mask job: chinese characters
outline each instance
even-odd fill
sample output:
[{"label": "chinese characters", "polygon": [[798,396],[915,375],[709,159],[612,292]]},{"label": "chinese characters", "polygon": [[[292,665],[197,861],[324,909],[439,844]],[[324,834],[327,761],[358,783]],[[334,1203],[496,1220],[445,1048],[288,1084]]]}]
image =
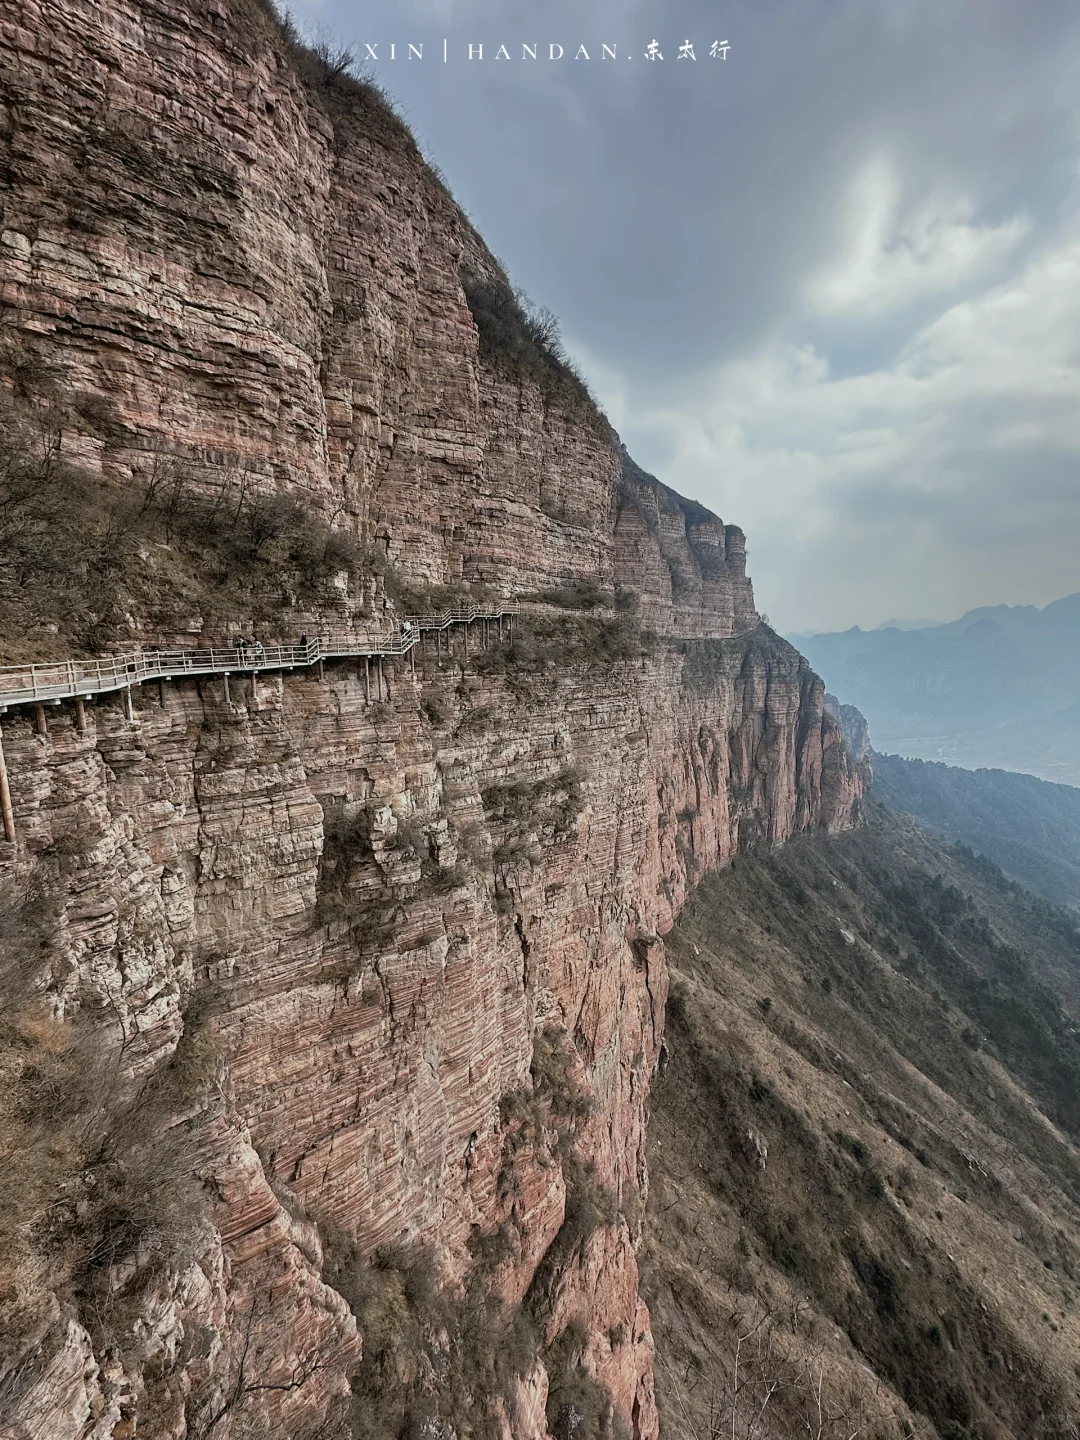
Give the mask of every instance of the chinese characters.
[{"label": "chinese characters", "polygon": [[[726,60],[728,53],[732,48],[730,42],[724,41],[714,41],[708,51],[709,58]],[[651,62],[662,61],[664,57],[659,43],[654,37],[645,48],[645,58]],[[678,48],[677,59],[682,60],[687,59],[696,62],[695,43],[687,39]]]}]

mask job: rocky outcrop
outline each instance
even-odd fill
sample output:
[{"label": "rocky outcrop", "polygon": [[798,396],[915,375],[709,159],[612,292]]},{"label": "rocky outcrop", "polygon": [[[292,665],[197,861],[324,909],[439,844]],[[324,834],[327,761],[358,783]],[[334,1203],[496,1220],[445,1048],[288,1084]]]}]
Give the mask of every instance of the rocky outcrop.
[{"label": "rocky outcrop", "polygon": [[[6,716],[4,737],[21,843],[7,865],[47,889],[57,910],[52,951],[64,964],[48,993],[53,1014],[70,1025],[95,1015],[95,1036],[131,1088],[211,1034],[214,1074],[184,1123],[196,1133],[187,1162],[208,1202],[206,1230],[140,1300],[141,1339],[105,1396],[124,1413],[166,1414],[179,1435],[184,1404],[203,1419],[229,1399],[253,1306],[266,1384],[311,1369],[291,1404],[322,1415],[360,1352],[353,1316],[321,1279],[322,1253],[308,1216],[349,1230],[366,1253],[389,1241],[431,1242],[450,1277],[468,1269],[470,1234],[510,1226],[514,1239],[501,1284],[519,1300],[565,1220],[566,1181],[545,1137],[516,1150],[508,1141],[506,1097],[529,1087],[534,1035],[553,1024],[572,1040],[575,1069],[594,1106],[575,1142],[615,1198],[616,1211],[559,1275],[550,1321],[553,1335],[576,1317],[589,1326],[589,1364],[642,1435],[654,1434],[648,1321],[637,1300],[634,1252],[645,1188],[645,1102],[662,1030],[666,979],[661,939],[694,879],[755,837],[775,840],[822,820],[846,824],[858,789],[851,771],[837,788],[819,685],[794,653],[731,640],[713,648],[708,686],[667,649],[636,660],[535,673],[523,699],[520,676],[443,657],[390,679],[391,702],[364,704],[362,676],[344,665],[316,677],[232,684],[230,705],[216,684],[168,688],[164,709],[149,695],[131,727],[120,704],[99,703],[84,735],[63,712],[41,738],[27,716]],[[160,1383],[145,1375],[162,1324],[175,1334]],[[208,1362],[192,1375],[181,1341],[195,1332],[211,1334]],[[85,1346],[80,1319],[60,1309],[69,1345]],[[604,1337],[619,1326],[628,1340],[614,1349]]]},{"label": "rocky outcrop", "polygon": [[616,585],[634,594],[644,623],[658,633],[718,638],[747,631],[757,623],[751,584],[746,574],[745,536],[737,526],[725,526],[705,508],[679,496],[637,466],[621,445],[620,473],[614,531]]},{"label": "rocky outcrop", "polygon": [[[298,497],[370,547],[364,593],[389,571],[413,587],[466,581],[524,597],[512,650],[474,636],[390,674],[388,698],[370,701],[355,663],[270,679],[174,683],[140,698],[132,725],[119,702],[92,706],[85,731],[63,706],[42,732],[19,710],[2,717],[18,840],[0,852],[10,911],[3,962],[21,980],[5,1010],[5,1145],[17,1156],[1,1294],[9,1310],[2,1435],[93,1437],[346,1434],[351,1385],[373,1345],[348,1267],[429,1255],[444,1297],[499,1296],[508,1316],[527,1311],[532,1336],[498,1394],[468,1379],[469,1400],[517,1440],[565,1432],[575,1404],[597,1404],[643,1440],[656,1436],[649,1317],[636,1292],[648,1094],[664,1026],[664,936],[693,883],[744,845],[853,822],[861,789],[807,662],[756,620],[740,532],[636,470],[588,402],[485,359],[461,278],[499,271],[400,125],[364,87],[328,87],[253,0],[36,1],[0,9],[5,167],[0,282],[10,387],[31,410],[39,394],[65,396],[68,447],[118,486],[140,479],[164,450],[208,488],[228,477]],[[457,1362],[448,1319],[392,1383],[436,1407]]]},{"label": "rocky outcrop", "polygon": [[867,720],[856,706],[841,703],[836,696],[825,694],[825,711],[839,724],[846,750],[859,769],[865,788],[869,788],[872,783],[873,776],[871,755],[872,749]]}]

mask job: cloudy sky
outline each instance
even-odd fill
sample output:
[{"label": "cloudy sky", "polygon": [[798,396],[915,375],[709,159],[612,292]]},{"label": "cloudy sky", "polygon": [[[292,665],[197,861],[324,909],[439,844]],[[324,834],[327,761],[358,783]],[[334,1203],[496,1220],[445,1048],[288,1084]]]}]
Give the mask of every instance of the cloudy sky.
[{"label": "cloudy sky", "polygon": [[[397,100],[421,143],[518,285],[560,316],[567,344],[638,462],[745,529],[759,605],[782,630],[802,632],[918,616],[950,620],[975,604],[1043,603],[1080,589],[1080,27],[1077,0],[589,0],[293,0],[296,20],[377,49],[373,71]],[[563,46],[562,60],[521,60],[522,44]],[[423,45],[424,61],[405,61],[408,43]],[[729,42],[727,59],[708,57],[714,41]],[[465,59],[467,45],[483,45],[483,61]],[[643,58],[655,38],[664,60]],[[677,57],[688,39],[697,59]]]}]

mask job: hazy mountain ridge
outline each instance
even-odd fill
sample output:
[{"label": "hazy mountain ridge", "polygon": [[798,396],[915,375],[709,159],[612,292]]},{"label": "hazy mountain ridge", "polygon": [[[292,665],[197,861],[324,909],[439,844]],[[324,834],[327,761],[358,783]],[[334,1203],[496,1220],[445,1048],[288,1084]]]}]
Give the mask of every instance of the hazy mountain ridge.
[{"label": "hazy mountain ridge", "polygon": [[1080,592],[1039,609],[1033,606],[980,607],[949,623],[922,629],[850,630],[799,638],[799,647],[837,695],[866,714],[875,743],[881,750],[972,767],[995,767],[1025,771],[1056,782],[1080,783]]},{"label": "hazy mountain ridge", "polygon": [[1057,903],[1080,907],[1080,788],[1043,781],[1034,776],[993,769],[970,770],[874,752],[872,757],[875,790],[899,810],[906,811],[952,840],[959,841],[989,857],[1010,876]]}]

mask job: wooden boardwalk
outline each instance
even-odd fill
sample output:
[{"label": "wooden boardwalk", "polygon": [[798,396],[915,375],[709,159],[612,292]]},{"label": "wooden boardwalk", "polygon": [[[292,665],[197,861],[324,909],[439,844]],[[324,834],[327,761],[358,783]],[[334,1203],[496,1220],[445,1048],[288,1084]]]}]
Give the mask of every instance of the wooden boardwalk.
[{"label": "wooden boardwalk", "polygon": [[[468,655],[470,626],[478,622],[482,625],[482,643],[486,645],[491,625],[497,625],[499,638],[506,634],[512,639],[517,604],[503,600],[490,607],[470,607],[407,617],[396,630],[378,635],[324,634],[297,644],[271,645],[241,642],[230,648],[147,650],[96,659],[37,663],[0,669],[0,716],[13,707],[32,706],[39,734],[47,731],[45,706],[75,700],[77,728],[85,728],[84,701],[106,693],[125,692],[127,720],[134,722],[132,687],[156,680],[163,689],[165,683],[187,678],[221,676],[229,700],[229,675],[280,672],[318,667],[321,675],[325,662],[353,658],[365,660],[365,696],[371,698],[371,660],[375,660],[376,698],[383,698],[383,657],[408,657],[415,674],[415,652],[426,636],[434,636],[437,655],[441,653],[445,633],[447,653],[451,653],[453,626],[464,627],[464,655]],[[0,736],[0,812],[5,840],[15,841],[14,819],[2,742]]]}]

